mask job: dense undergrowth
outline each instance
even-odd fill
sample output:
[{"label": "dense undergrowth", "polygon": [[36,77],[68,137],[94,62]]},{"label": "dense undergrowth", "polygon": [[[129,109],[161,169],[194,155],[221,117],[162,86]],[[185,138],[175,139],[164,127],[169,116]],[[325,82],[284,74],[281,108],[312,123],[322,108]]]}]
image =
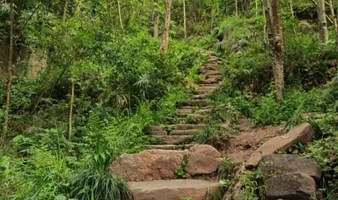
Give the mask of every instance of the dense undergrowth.
[{"label": "dense undergrowth", "polygon": [[[193,73],[202,61],[202,57],[192,48],[182,42],[172,41],[169,54],[163,54],[158,51],[160,42],[143,32],[127,34],[111,34],[98,33],[84,25],[74,24],[70,21],[67,28],[57,27],[54,39],[48,40],[41,40],[40,48],[53,52],[47,58],[47,67],[39,77],[34,79],[24,76],[25,72],[16,72],[21,74],[14,78],[10,125],[12,129],[0,151],[0,195],[6,199],[66,199],[70,198],[83,199],[131,199],[130,193],[124,182],[108,173],[108,167],[115,158],[124,153],[134,153],[143,150],[145,145],[151,143],[153,139],[144,134],[144,129],[162,121],[176,114],[176,106],[190,95],[187,86],[194,78]],[[75,81],[75,100],[74,105],[72,139],[68,141],[68,118],[71,81]],[[5,84],[0,85],[0,97],[2,103],[5,98]],[[66,40],[69,44],[66,49],[62,42],[57,44],[57,40]],[[0,115],[2,120],[5,106],[1,103]],[[71,32],[69,37],[64,37],[64,30]],[[191,78],[184,80],[186,76]]]},{"label": "dense undergrowth", "polygon": [[[285,62],[285,89],[284,98],[279,104],[275,100],[273,86],[270,55],[267,42],[264,38],[264,18],[260,17],[243,18],[231,17],[226,20],[208,36],[199,41],[200,45],[214,49],[219,55],[224,57],[223,71],[225,76],[222,86],[211,98],[215,105],[222,105],[228,111],[226,115],[234,125],[230,130],[220,132],[218,128],[211,130],[207,130],[199,134],[198,141],[205,142],[216,145],[223,142],[222,139],[232,137],[234,131],[236,132],[236,124],[239,114],[251,119],[257,126],[285,124],[285,132],[292,127],[306,121],[312,123],[317,129],[314,141],[306,146],[295,148],[304,155],[316,159],[323,168],[324,174],[321,190],[325,199],[337,199],[338,155],[336,145],[338,135],[338,81],[336,64],[337,60],[337,53],[333,42],[323,46],[318,39],[318,30],[307,21],[291,20],[284,20]],[[243,177],[244,187],[239,195],[244,199],[261,199],[265,190],[260,187],[261,183],[259,172]],[[313,113],[313,117],[308,118],[307,113]],[[316,119],[318,115],[323,117]]]},{"label": "dense undergrowth", "polygon": [[[61,1],[56,5],[52,1],[37,5],[36,12],[31,13],[33,7],[22,11],[17,23],[21,31],[16,44],[29,52],[42,51],[47,64],[39,77],[27,77],[32,68],[25,60],[15,63],[14,79],[10,115],[10,132],[2,142],[0,150],[0,199],[38,199],[47,200],[84,199],[131,199],[130,192],[124,181],[109,174],[109,165],[121,154],[138,152],[144,149],[145,145],[155,141],[144,133],[147,127],[177,118],[175,108],[191,95],[189,88],[195,88],[193,83],[201,80],[198,71],[203,59],[192,46],[212,49],[225,60],[221,67],[225,76],[222,87],[210,98],[216,106],[207,121],[208,127],[195,136],[195,142],[208,143],[221,148],[239,129],[238,118],[244,116],[251,119],[258,126],[285,124],[286,130],[307,120],[317,128],[315,140],[306,146],[294,146],[288,153],[295,149],[306,156],[315,158],[325,171],[321,189],[325,198],[331,200],[337,199],[338,177],[337,133],[338,127],[338,98],[337,55],[333,40],[326,45],[320,44],[318,28],[310,21],[301,21],[284,12],[283,21],[285,48],[285,92],[283,101],[277,104],[274,97],[270,54],[266,38],[264,17],[253,14],[255,10],[249,11],[250,18],[222,16],[222,3],[218,1],[204,3],[217,5],[211,11],[211,23],[206,20],[199,20],[192,28],[198,36],[211,26],[220,23],[205,37],[191,37],[190,42],[171,40],[169,53],[163,54],[159,51],[160,40],[152,38],[149,33],[148,14],[154,12],[147,8],[145,16],[135,12],[123,21],[126,25],[125,30],[116,29],[118,18],[111,17],[112,8],[106,3],[80,2],[70,11],[68,20],[61,20]],[[261,177],[258,171],[243,177],[244,186],[239,195],[245,199],[262,199]],[[235,165],[225,159],[220,170],[221,184],[227,188],[231,183]],[[72,83],[75,87],[75,96],[72,135],[68,135],[69,103]],[[3,122],[5,106],[5,80],[0,78],[0,126]],[[183,32],[178,24],[173,23],[171,33],[173,37],[182,38]],[[305,114],[314,112],[325,115],[320,119],[308,119]],[[2,6],[0,17],[6,19],[8,13]],[[148,1],[132,1],[141,8]],[[230,121],[231,127],[222,127],[218,124]],[[195,10],[190,15],[203,14],[202,10]],[[1,35],[6,34],[1,21]],[[231,8],[223,12],[231,15]],[[186,123],[194,123],[193,119],[188,119]],[[124,9],[130,9],[129,4]]]}]

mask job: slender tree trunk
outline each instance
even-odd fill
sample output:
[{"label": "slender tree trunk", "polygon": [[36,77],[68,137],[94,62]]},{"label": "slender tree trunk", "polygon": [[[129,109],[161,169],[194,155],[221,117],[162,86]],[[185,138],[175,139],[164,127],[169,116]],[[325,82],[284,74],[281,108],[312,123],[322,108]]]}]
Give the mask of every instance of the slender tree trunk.
[{"label": "slender tree trunk", "polygon": [[255,0],[255,15],[257,18],[258,14],[258,0]]},{"label": "slender tree trunk", "polygon": [[327,44],[328,42],[328,35],[327,22],[325,10],[325,0],[318,0],[317,7],[318,18],[321,26],[321,33],[320,31],[321,39],[322,43]]},{"label": "slender tree trunk", "polygon": [[239,15],[238,14],[238,0],[235,0],[235,16]]},{"label": "slender tree trunk", "polygon": [[161,46],[161,50],[164,54],[165,53],[168,51],[169,45],[169,33],[171,17],[171,11],[170,13],[171,5],[171,0],[166,0],[165,20],[163,34],[162,42]]},{"label": "slender tree trunk", "polygon": [[[69,141],[71,141],[72,135],[72,127],[73,119],[72,121],[73,115],[73,110],[75,94],[75,82],[72,78],[71,81],[71,92],[69,104],[69,111],[68,128],[68,137]],[[65,1],[63,16],[63,24],[65,24],[67,19],[67,18],[68,0]]]},{"label": "slender tree trunk", "polygon": [[158,5],[158,1],[156,0],[154,2],[154,22],[153,33],[153,37],[157,39],[159,36],[159,18]]},{"label": "slender tree trunk", "polygon": [[10,5],[10,23],[9,34],[10,38],[9,53],[9,57],[7,69],[7,82],[6,101],[6,108],[4,117],[5,119],[3,129],[3,133],[2,138],[5,139],[8,133],[9,125],[9,116],[11,100],[12,86],[12,82],[13,76],[12,78],[13,70],[13,62],[14,34],[14,0],[11,0]]},{"label": "slender tree trunk", "polygon": [[187,34],[186,19],[186,5],[185,1],[187,0],[183,0],[183,11],[184,25],[184,38],[187,38]]},{"label": "slender tree trunk", "polygon": [[293,4],[293,0],[289,0],[290,10],[291,14],[293,18],[295,17],[294,14]]},{"label": "slender tree trunk", "polygon": [[65,0],[64,8],[63,13],[63,23],[66,21],[68,8],[68,0]]},{"label": "slender tree trunk", "polygon": [[73,115],[73,110],[75,95],[75,82],[72,78],[71,83],[71,93],[70,100],[69,104],[70,104],[69,114],[68,131],[68,137],[69,141],[71,141],[72,135],[72,129],[73,119],[72,121]]},{"label": "slender tree trunk", "polygon": [[124,30],[123,21],[122,20],[122,16],[120,2],[121,1],[117,0],[118,9],[119,17],[120,25],[122,30]]},{"label": "slender tree trunk", "polygon": [[266,18],[267,29],[269,44],[272,54],[272,61],[273,73],[275,84],[275,91],[276,101],[279,102],[283,99],[284,77],[284,56],[283,49],[284,51],[283,38],[280,10],[279,0],[264,0],[264,10]]},{"label": "slender tree trunk", "polygon": [[[337,18],[338,14],[337,12],[337,16],[336,16],[334,8],[334,5],[332,0],[329,0],[330,11],[333,23],[334,28],[336,35],[336,48],[338,52],[338,29]],[[338,10],[338,6],[337,4],[337,8]],[[338,5],[338,2],[337,3]]]}]

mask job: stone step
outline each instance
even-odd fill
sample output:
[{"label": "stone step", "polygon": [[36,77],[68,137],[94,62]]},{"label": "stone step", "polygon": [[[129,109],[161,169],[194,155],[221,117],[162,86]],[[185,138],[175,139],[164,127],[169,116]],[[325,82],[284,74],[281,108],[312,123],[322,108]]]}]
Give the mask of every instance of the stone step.
[{"label": "stone step", "polygon": [[178,110],[178,114],[179,116],[183,116],[194,113],[195,110],[194,109],[182,108]]},{"label": "stone step", "polygon": [[214,88],[208,87],[200,87],[200,89],[199,87],[195,93],[199,95],[209,95],[211,94],[219,88],[217,87],[212,87]]},{"label": "stone step", "polygon": [[186,100],[185,105],[192,106],[208,106],[209,104],[208,100],[204,99],[192,99],[187,101]]},{"label": "stone step", "polygon": [[[172,124],[174,125],[169,125],[169,127],[173,130],[183,130],[196,129],[200,129],[206,127],[206,124]],[[150,128],[149,132],[154,131],[165,131],[165,127],[162,125],[158,126],[154,126]],[[162,135],[164,134],[160,134],[158,135]]]},{"label": "stone step", "polygon": [[164,130],[150,130],[148,133],[151,135],[155,136],[156,135],[168,135],[168,132]]},{"label": "stone step", "polygon": [[198,95],[194,95],[193,98],[194,99],[206,99],[208,96],[208,94],[196,94]]},{"label": "stone step", "polygon": [[214,83],[212,84],[199,84],[198,87],[201,88],[215,88],[219,87],[219,84]]},{"label": "stone step", "polygon": [[201,129],[206,127],[206,124],[176,124],[175,127],[175,129],[185,130],[194,129]]},{"label": "stone step", "polygon": [[194,118],[201,118],[203,117],[199,115],[209,114],[207,113],[211,112],[211,109],[210,108],[205,108],[207,109],[185,109],[179,110],[178,115],[179,116],[181,117],[190,116]]},{"label": "stone step", "polygon": [[204,84],[208,84],[219,83],[221,79],[221,77],[213,77],[206,79],[201,82]]},{"label": "stone step", "polygon": [[154,137],[158,139],[162,144],[181,144],[193,139],[193,135],[154,135]]},{"label": "stone step", "polygon": [[170,135],[193,135],[199,132],[201,130],[195,129],[190,129],[186,130],[172,130],[170,133]]},{"label": "stone step", "polygon": [[197,110],[196,109],[195,114],[207,114],[211,112],[213,110],[210,108],[206,108],[204,109],[202,108]]},{"label": "stone step", "polygon": [[194,114],[189,114],[184,117],[187,118],[192,118],[197,120],[198,121],[203,121],[206,117],[206,116],[202,114],[192,113]]},{"label": "stone step", "polygon": [[[160,131],[156,130],[154,131],[152,130],[148,132],[150,135],[157,136],[175,135],[192,135],[198,132],[200,130],[198,129],[175,129],[173,130],[168,131],[162,130]],[[196,119],[199,121],[204,120],[202,119]]]},{"label": "stone step", "polygon": [[217,67],[212,65],[208,65],[210,66],[206,66],[202,67],[199,71],[201,71],[199,72],[203,74],[208,72],[211,71],[218,71]]},{"label": "stone step", "polygon": [[170,145],[146,145],[146,148],[149,149],[166,150],[182,150],[189,149],[196,144],[188,144],[176,145],[172,145],[168,144]]},{"label": "stone step", "polygon": [[217,75],[222,76],[222,73],[220,71],[216,70],[209,70],[204,73],[206,76],[214,75]]},{"label": "stone step", "polygon": [[206,79],[215,78],[219,80],[220,80],[224,77],[221,75],[216,75],[210,74],[206,74],[205,77]]},{"label": "stone step", "polygon": [[135,200],[181,200],[187,198],[198,200],[204,200],[209,199],[211,195],[216,193],[220,190],[220,186],[218,182],[213,182],[204,180],[186,179],[177,179],[175,180],[157,180],[153,181],[133,182],[129,182],[128,184],[131,190]]}]

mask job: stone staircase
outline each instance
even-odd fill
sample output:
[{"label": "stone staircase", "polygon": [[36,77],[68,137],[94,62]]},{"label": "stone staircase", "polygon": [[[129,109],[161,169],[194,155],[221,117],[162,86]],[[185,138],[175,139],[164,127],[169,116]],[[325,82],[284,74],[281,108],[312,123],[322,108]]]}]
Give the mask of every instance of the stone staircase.
[{"label": "stone staircase", "polygon": [[[221,154],[215,149],[208,145],[201,145],[193,144],[193,136],[205,127],[204,121],[211,112],[212,108],[207,98],[211,94],[218,88],[222,79],[222,74],[218,69],[221,60],[211,53],[204,51],[201,53],[209,57],[205,64],[201,67],[200,72],[205,78],[198,86],[192,98],[183,103],[183,105],[177,110],[178,119],[173,123],[151,127],[148,133],[157,139],[158,143],[146,146],[148,150],[135,154],[131,154],[123,155],[113,163],[110,169],[112,173],[127,180],[135,200],[183,200],[187,199],[200,200],[208,200],[214,193],[218,193],[220,186],[217,180],[214,179],[221,160]],[[185,179],[177,179],[177,169],[184,173]]]},{"label": "stone staircase", "polygon": [[209,57],[209,58],[201,68],[200,72],[205,78],[201,83],[197,84],[197,88],[192,98],[183,103],[182,107],[178,109],[177,115],[178,115],[177,123],[175,123],[157,126],[152,127],[148,132],[151,135],[156,138],[160,143],[156,145],[148,145],[147,148],[150,149],[164,149],[168,150],[181,149],[187,149],[192,146],[191,142],[195,134],[199,132],[199,131],[207,126],[203,123],[211,111],[212,107],[207,99],[209,95],[219,88],[221,82],[223,77],[221,72],[219,71],[218,67],[221,62],[221,60],[210,52],[203,51],[202,54],[203,54]]}]

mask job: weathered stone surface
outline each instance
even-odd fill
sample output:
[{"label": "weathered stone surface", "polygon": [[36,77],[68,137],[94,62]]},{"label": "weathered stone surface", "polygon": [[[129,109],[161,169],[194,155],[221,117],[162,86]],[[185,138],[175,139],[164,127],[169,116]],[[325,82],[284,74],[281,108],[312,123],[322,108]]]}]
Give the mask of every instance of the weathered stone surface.
[{"label": "weathered stone surface", "polygon": [[191,153],[191,154],[188,159],[188,164],[186,168],[186,172],[190,175],[192,176],[201,175],[205,175],[212,174],[216,172],[219,166],[219,160],[210,156],[198,153]]},{"label": "weathered stone surface", "polygon": [[271,139],[259,147],[251,156],[246,163],[246,167],[248,168],[252,168],[258,165],[259,161],[261,160],[263,156],[270,155],[278,151],[282,151],[287,149],[293,145],[299,143],[305,143],[310,142],[313,136],[314,132],[314,130],[310,123],[304,123],[292,129],[286,134],[282,136],[277,136]]},{"label": "weathered stone surface", "polygon": [[182,200],[185,198],[189,197],[195,200],[205,200],[209,199],[210,195],[218,191],[220,187],[217,182],[213,182],[201,180],[184,179],[184,180],[164,180],[141,182],[130,182],[129,185],[132,192],[135,200]]},{"label": "weathered stone surface", "polygon": [[266,200],[278,200],[282,199],[287,200],[316,200],[316,184],[314,180],[310,177],[304,174],[296,173],[292,173],[290,174],[285,174],[277,176],[271,178],[266,181]]},{"label": "weathered stone surface", "polygon": [[170,133],[170,135],[192,135],[197,133],[201,130],[195,129],[190,129],[186,130],[172,130]]},{"label": "weathered stone surface", "polygon": [[191,99],[193,100],[189,100],[185,102],[186,105],[191,106],[206,106],[208,105],[208,101],[205,99]]},{"label": "weathered stone surface", "polygon": [[195,145],[190,148],[190,155],[188,158],[188,164],[186,168],[187,173],[192,176],[201,175],[205,175],[215,173],[219,167],[221,155],[215,148],[209,145]]},{"label": "weathered stone surface", "polygon": [[189,155],[189,151],[161,150],[148,150],[140,153],[134,154],[127,154],[123,155],[114,162],[110,168],[111,173],[115,175],[119,176],[129,181],[143,181],[150,180],[171,179],[175,178],[175,170],[181,167],[182,160]]},{"label": "weathered stone surface", "polygon": [[148,145],[146,146],[148,150],[149,149],[155,149],[170,150],[183,150],[191,148],[194,145],[192,144],[186,144],[184,145]]},{"label": "weathered stone surface", "polygon": [[221,157],[221,153],[219,152],[213,147],[209,145],[195,145],[190,148],[190,152],[193,153],[203,154],[217,159]]},{"label": "weathered stone surface", "polygon": [[188,140],[192,140],[193,136],[194,135],[154,135],[154,137],[158,139],[163,144],[181,144]]},{"label": "weathered stone surface", "polygon": [[318,181],[319,181],[322,175],[322,171],[320,166],[312,159],[306,158],[301,157],[301,156],[289,154],[273,154],[275,155],[264,156],[261,162],[261,166],[262,172],[266,175],[277,174],[292,173],[296,173],[296,172],[308,175]]}]

